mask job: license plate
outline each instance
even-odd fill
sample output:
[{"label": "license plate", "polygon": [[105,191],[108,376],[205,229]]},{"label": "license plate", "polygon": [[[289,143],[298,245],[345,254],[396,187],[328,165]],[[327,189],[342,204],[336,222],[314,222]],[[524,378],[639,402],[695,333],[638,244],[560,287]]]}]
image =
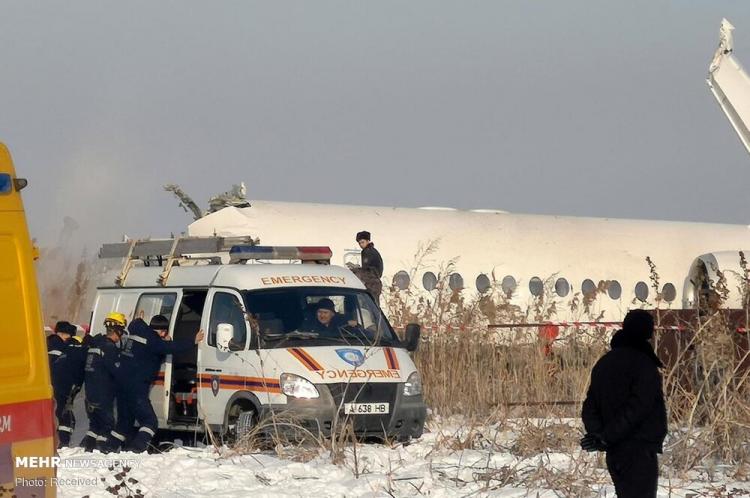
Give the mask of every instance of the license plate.
[{"label": "license plate", "polygon": [[344,403],[344,413],[347,414],[389,414],[389,403]]}]

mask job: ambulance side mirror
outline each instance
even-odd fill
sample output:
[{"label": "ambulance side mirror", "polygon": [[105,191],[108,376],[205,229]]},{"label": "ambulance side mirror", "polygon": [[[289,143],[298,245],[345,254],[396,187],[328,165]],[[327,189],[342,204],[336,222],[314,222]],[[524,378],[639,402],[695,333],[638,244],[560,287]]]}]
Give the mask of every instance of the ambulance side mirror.
[{"label": "ambulance side mirror", "polygon": [[415,323],[411,323],[406,326],[405,333],[405,346],[408,352],[412,352],[416,351],[418,347],[421,331],[420,325]]},{"label": "ambulance side mirror", "polygon": [[230,352],[229,344],[234,335],[234,330],[232,324],[225,323],[221,323],[217,325],[216,336],[216,343],[217,349],[223,352]]}]

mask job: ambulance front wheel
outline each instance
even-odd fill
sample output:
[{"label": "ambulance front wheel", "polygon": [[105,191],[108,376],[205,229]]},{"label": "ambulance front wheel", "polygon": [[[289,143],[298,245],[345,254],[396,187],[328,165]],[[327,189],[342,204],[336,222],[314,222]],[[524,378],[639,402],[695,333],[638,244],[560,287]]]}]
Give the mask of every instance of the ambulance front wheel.
[{"label": "ambulance front wheel", "polygon": [[244,438],[254,430],[256,423],[257,416],[254,411],[244,411],[240,413],[236,423],[236,427],[235,431],[237,440],[240,440]]},{"label": "ambulance front wheel", "polygon": [[231,442],[237,442],[248,436],[255,428],[257,421],[257,413],[254,406],[248,402],[237,402],[231,406],[227,413],[223,434],[225,439]]}]

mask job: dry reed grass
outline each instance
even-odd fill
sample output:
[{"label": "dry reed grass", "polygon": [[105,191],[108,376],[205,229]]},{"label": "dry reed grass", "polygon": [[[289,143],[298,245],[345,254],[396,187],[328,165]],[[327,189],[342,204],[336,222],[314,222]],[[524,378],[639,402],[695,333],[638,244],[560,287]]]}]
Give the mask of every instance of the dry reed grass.
[{"label": "dry reed grass", "polygon": [[[534,329],[522,327],[497,330],[486,326],[492,323],[522,323],[552,321],[559,307],[550,284],[557,277],[553,275],[546,280],[543,295],[535,299],[524,309],[514,306],[495,280],[487,293],[467,302],[460,293],[449,289],[447,277],[452,271],[453,262],[448,262],[441,270],[437,287],[428,299],[423,291],[391,287],[385,292],[386,308],[397,323],[416,322],[424,325],[423,339],[414,360],[422,374],[427,404],[436,415],[460,414],[469,417],[578,417],[593,365],[608,349],[612,330],[599,327],[588,329],[562,329],[549,354],[545,354],[545,342]],[[666,324],[681,326],[685,330],[678,332],[658,331],[655,341],[657,350],[671,341],[663,380],[671,431],[665,446],[664,462],[674,470],[708,469],[729,465],[736,469],[737,475],[746,477],[750,455],[750,344],[748,334],[736,334],[737,326],[748,328],[750,305],[747,264],[741,254],[744,275],[737,276],[737,287],[743,294],[744,309],[730,311],[722,307],[728,296],[729,277],[714,269],[719,281],[709,282],[711,302],[704,296],[693,313],[671,311],[659,292],[660,284],[656,264],[647,258],[655,300],[650,305],[655,308],[657,327]],[[530,428],[526,437],[519,439],[518,453],[540,449],[524,441],[544,440],[564,451],[575,450],[580,433],[535,431]],[[597,296],[608,291],[604,282],[592,295],[572,297],[568,304],[571,313],[589,322],[601,319],[596,310]],[[413,275],[424,255],[418,253]]]},{"label": "dry reed grass", "polygon": [[[548,321],[561,308],[552,291],[553,274],[545,282],[545,292],[523,308],[513,304],[494,277],[490,291],[467,301],[462,292],[450,290],[447,279],[456,261],[443,264],[437,288],[428,296],[412,287],[400,291],[392,287],[384,289],[384,307],[393,323],[417,322],[423,324],[423,338],[414,360],[422,373],[427,404],[435,415],[461,414],[469,420],[479,419],[495,424],[511,417],[578,417],[593,364],[607,350],[611,329],[562,329],[550,355],[544,355],[544,341],[530,328],[488,329],[488,323],[522,323]],[[694,317],[685,319],[669,309],[656,311],[657,322],[683,325],[691,330],[670,339],[676,344],[663,375],[671,429],[662,461],[679,472],[697,468],[709,475],[730,465],[738,480],[750,476],[750,357],[750,336],[737,334],[738,318],[747,329],[750,305],[747,264],[742,255],[743,275],[719,275],[718,281],[711,283],[713,302],[700,302]],[[93,277],[97,267],[85,253],[77,257],[59,248],[43,251],[38,270],[45,316],[49,319],[85,319],[93,296]],[[516,454],[528,454],[546,445],[568,452],[575,450],[579,434],[531,428],[517,440]],[[311,435],[319,449],[324,448],[334,461],[342,461],[343,452],[356,441],[343,424],[332,439]],[[597,320],[596,298],[607,289],[602,285],[590,296],[575,295],[568,303],[570,313],[582,320]],[[731,311],[722,307],[732,284],[742,292],[744,309]],[[410,281],[437,247],[430,243],[417,254]],[[651,305],[662,308],[657,266],[648,259],[656,300]],[[301,447],[298,442],[278,437],[274,447]],[[469,443],[446,439],[445,446],[458,448]],[[669,338],[660,333],[656,340],[657,348]],[[245,442],[249,450],[256,443]]]}]

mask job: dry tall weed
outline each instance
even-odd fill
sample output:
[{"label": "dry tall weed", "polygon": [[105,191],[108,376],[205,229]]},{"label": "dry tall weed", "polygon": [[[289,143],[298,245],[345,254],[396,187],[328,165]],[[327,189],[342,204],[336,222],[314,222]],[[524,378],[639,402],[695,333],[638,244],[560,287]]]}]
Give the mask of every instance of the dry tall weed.
[{"label": "dry tall weed", "polygon": [[[576,294],[564,303],[557,299],[551,284],[554,274],[545,279],[543,294],[520,307],[493,276],[491,289],[470,299],[459,289],[451,289],[447,278],[456,264],[456,260],[442,263],[436,288],[429,295],[412,284],[405,290],[387,287],[382,298],[392,323],[418,322],[423,326],[422,341],[414,359],[422,375],[427,403],[434,414],[474,416],[496,422],[508,417],[578,417],[593,365],[608,348],[612,328],[562,328],[548,355],[545,341],[535,328],[524,327],[523,323],[552,321],[564,305],[577,320],[596,321],[601,315],[597,298],[608,289],[604,281],[589,295]],[[652,303],[658,327],[674,326],[682,330],[659,330],[654,344],[667,365],[663,372],[664,388],[672,430],[665,446],[664,460],[672,469],[685,470],[699,468],[711,473],[717,466],[732,465],[740,476],[749,474],[750,458],[750,334],[736,332],[738,327],[750,329],[750,288],[746,258],[741,254],[741,274],[725,274],[713,268],[716,280],[707,282],[694,310],[670,310],[659,292],[660,284],[656,263],[648,259],[655,299]],[[93,276],[97,268],[86,252],[77,256],[61,247],[43,250],[37,267],[46,321],[61,319],[86,321],[93,298]],[[319,443],[337,460],[353,438],[346,432],[347,423],[343,423],[337,440]],[[411,272],[411,281],[435,251],[436,242],[421,248]],[[729,310],[724,305],[731,288],[742,292],[743,309]],[[487,328],[496,323],[519,324],[509,328]]]},{"label": "dry tall weed", "polygon": [[[546,279],[543,294],[529,302],[525,308],[514,305],[496,280],[488,292],[467,301],[460,291],[451,290],[447,282],[454,261],[442,266],[436,289],[427,298],[422,290],[389,288],[385,294],[386,304],[392,317],[423,324],[423,339],[414,359],[423,377],[426,401],[433,413],[444,415],[486,416],[505,406],[510,416],[553,417],[578,417],[594,363],[608,350],[612,329],[603,327],[562,329],[549,354],[536,328],[523,327],[523,323],[552,321],[561,306],[550,285],[555,276]],[[737,469],[748,468],[750,451],[750,335],[736,330],[750,328],[750,291],[747,263],[741,252],[742,275],[725,275],[714,267],[715,281],[707,282],[694,310],[671,310],[662,295],[657,265],[647,258],[655,299],[646,305],[653,307],[657,326],[655,347],[666,363],[663,378],[671,431],[666,443],[664,460],[671,468],[683,471],[695,468],[710,469],[722,465],[731,465]],[[575,295],[567,303],[570,313],[579,320],[596,321],[601,319],[597,296],[607,292],[607,282],[601,282],[594,293],[586,296]],[[724,307],[731,286],[736,284],[743,297],[743,310],[729,310]],[[575,447],[579,434],[570,433],[567,444],[563,435],[558,445],[569,449]],[[493,323],[514,323],[520,326],[498,329],[487,327]],[[553,435],[540,433],[536,439],[554,439]]]}]

